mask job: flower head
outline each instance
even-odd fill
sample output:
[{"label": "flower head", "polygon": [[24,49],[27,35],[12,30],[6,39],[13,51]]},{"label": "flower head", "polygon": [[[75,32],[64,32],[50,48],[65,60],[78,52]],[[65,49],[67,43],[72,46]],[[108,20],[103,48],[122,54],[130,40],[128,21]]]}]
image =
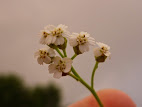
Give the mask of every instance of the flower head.
[{"label": "flower head", "polygon": [[100,47],[95,48],[94,51],[94,55],[97,61],[100,62],[104,62],[107,57],[110,56],[111,53],[109,52],[110,48],[109,46],[103,43],[99,42],[95,43]]},{"label": "flower head", "polygon": [[44,30],[41,30],[40,37],[41,35],[40,42],[42,44],[49,44],[54,43],[56,38],[55,38],[51,36],[51,31],[56,27],[52,25],[47,25],[49,26],[46,26]]},{"label": "flower head", "polygon": [[55,55],[55,53],[53,49],[51,48],[45,48],[43,49],[39,49],[37,52],[36,51],[34,56],[37,57],[37,62],[41,65],[43,65],[43,62],[47,64],[51,63],[51,57],[52,59]]},{"label": "flower head", "polygon": [[53,64],[50,64],[49,67],[49,73],[54,73],[53,77],[56,78],[60,78],[61,77],[63,73],[67,73],[70,72],[72,63],[72,60],[71,59],[66,57],[66,58],[61,59],[60,57],[56,56],[53,60]]},{"label": "flower head", "polygon": [[69,36],[69,41],[70,45],[74,47],[78,47],[80,52],[83,53],[87,51],[89,51],[89,45],[94,45],[95,43],[95,39],[89,36],[91,35],[86,32],[81,32],[79,33],[73,33],[73,34]]},{"label": "flower head", "polygon": [[50,45],[51,44],[60,45],[64,44],[64,37],[66,37],[70,34],[69,33],[67,30],[68,27],[64,25],[61,24],[56,27],[54,25],[50,25],[46,26],[44,30],[41,31],[41,37],[40,42],[41,44],[45,44]]}]

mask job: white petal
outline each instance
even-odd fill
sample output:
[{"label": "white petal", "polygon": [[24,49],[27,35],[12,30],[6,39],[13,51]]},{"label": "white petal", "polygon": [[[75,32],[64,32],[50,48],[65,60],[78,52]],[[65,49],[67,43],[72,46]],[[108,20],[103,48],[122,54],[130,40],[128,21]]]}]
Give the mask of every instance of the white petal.
[{"label": "white petal", "polygon": [[107,56],[110,56],[112,54],[108,51],[105,53],[103,53]]},{"label": "white petal", "polygon": [[58,79],[62,77],[62,72],[56,71],[53,76],[53,77]]},{"label": "white petal", "polygon": [[94,46],[95,44],[95,39],[91,37],[89,37],[88,40],[89,44]]},{"label": "white petal", "polygon": [[45,41],[46,38],[42,36],[39,41],[40,44],[46,44]]},{"label": "white petal", "polygon": [[36,52],[35,52],[34,56],[35,58],[39,56],[40,54],[40,52],[38,51]]},{"label": "white petal", "polygon": [[55,26],[53,25],[48,25],[43,29],[50,31],[54,30],[55,28]]},{"label": "white petal", "polygon": [[57,57],[53,58],[53,62],[56,64],[58,64],[61,59],[59,56],[55,56]]},{"label": "white petal", "polygon": [[56,27],[58,28],[67,29],[68,27],[68,26],[61,24],[60,24]]},{"label": "white petal", "polygon": [[86,43],[82,45],[79,45],[79,49],[81,53],[83,53],[89,51],[89,47],[88,43]]},{"label": "white petal", "polygon": [[43,59],[39,57],[37,58],[37,62],[41,65],[43,65]]},{"label": "white petal", "polygon": [[56,39],[56,36],[53,36],[52,39],[51,43],[53,43],[51,44],[55,43]]},{"label": "white petal", "polygon": [[70,37],[69,40],[69,44],[74,47],[78,45],[77,38],[78,37]]},{"label": "white petal", "polygon": [[62,34],[62,36],[68,38],[70,34],[70,32],[66,31],[65,30]]},{"label": "white petal", "polygon": [[65,63],[72,63],[73,62],[70,58],[66,57],[62,59],[64,60],[62,61],[65,61]]},{"label": "white petal", "polygon": [[109,51],[110,47],[109,46],[105,44],[100,42],[96,42],[96,44],[100,47],[106,47]]},{"label": "white petal", "polygon": [[71,69],[71,67],[73,62],[69,57],[68,59],[67,57],[62,59],[65,61],[66,67],[64,71],[64,73],[68,73]]},{"label": "white petal", "polygon": [[60,45],[64,44],[64,38],[61,36],[56,38],[55,45]]},{"label": "white petal", "polygon": [[54,57],[55,56],[55,52],[54,49],[50,48],[49,47],[48,52],[50,57]]},{"label": "white petal", "polygon": [[56,69],[56,65],[54,64],[50,64],[48,67],[49,73],[53,73],[59,70]]},{"label": "white petal", "polygon": [[80,35],[85,35],[86,37],[86,35],[90,36],[90,34],[86,32],[82,31],[81,33],[80,31]]},{"label": "white petal", "polygon": [[50,45],[52,41],[53,36],[51,35],[49,35],[47,36],[45,42],[46,40],[46,44]]},{"label": "white petal", "polygon": [[47,56],[44,58],[43,57],[43,62],[47,64],[49,64],[51,62],[51,58]]},{"label": "white petal", "polygon": [[102,49],[98,47],[96,48],[94,48],[94,56],[98,57],[102,55],[102,52],[100,50]]}]

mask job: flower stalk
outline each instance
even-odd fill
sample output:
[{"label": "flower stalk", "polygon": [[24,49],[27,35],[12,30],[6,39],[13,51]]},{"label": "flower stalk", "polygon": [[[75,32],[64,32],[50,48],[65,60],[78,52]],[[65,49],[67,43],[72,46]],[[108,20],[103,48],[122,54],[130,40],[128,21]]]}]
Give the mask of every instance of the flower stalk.
[{"label": "flower stalk", "polygon": [[64,57],[64,56],[56,46],[55,45],[55,49],[62,58]]},{"label": "flower stalk", "polygon": [[98,67],[98,63],[97,60],[93,70],[91,80],[91,87],[94,88],[94,78],[95,72]]},{"label": "flower stalk", "polygon": [[77,55],[78,54],[74,54],[71,58],[73,60]]},{"label": "flower stalk", "polygon": [[67,57],[66,50],[67,49],[63,49],[64,57]]}]

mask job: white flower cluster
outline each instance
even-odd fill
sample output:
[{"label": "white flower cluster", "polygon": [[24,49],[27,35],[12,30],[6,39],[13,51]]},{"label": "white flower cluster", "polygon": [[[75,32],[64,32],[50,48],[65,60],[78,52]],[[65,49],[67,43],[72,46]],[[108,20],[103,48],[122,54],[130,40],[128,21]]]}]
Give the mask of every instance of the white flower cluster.
[{"label": "white flower cluster", "polygon": [[54,77],[53,75],[54,78],[59,78],[61,77],[63,73],[67,73],[70,72],[72,63],[73,61],[69,58],[66,57],[61,59],[61,58],[57,56],[55,58],[55,53],[53,49],[48,47],[46,50],[46,48],[38,50],[37,53],[36,51],[34,56],[37,58],[37,62],[41,65],[43,65],[43,63],[47,64],[51,64],[49,66],[49,73],[54,73]]},{"label": "white flower cluster", "polygon": [[[47,48],[42,49],[38,50],[35,54],[36,59],[37,57],[37,62],[41,65],[43,65],[43,63],[47,64],[51,64],[49,66],[49,73],[54,73],[53,77],[58,78],[59,78],[63,75],[65,75],[69,73],[71,69],[72,64],[73,62],[71,58],[64,57],[67,55],[61,56],[65,58],[59,58],[61,57],[55,56],[55,54],[54,49],[51,48],[51,44],[52,45],[56,46],[56,49],[59,48],[63,50],[63,46],[64,47],[65,50],[67,44],[65,43],[69,38],[69,43],[73,48],[76,56],[77,55],[82,54],[85,52],[89,51],[89,45],[90,45],[94,46],[95,44],[95,39],[91,37],[89,33],[85,32],[75,33],[70,34],[68,30],[67,29],[68,27],[64,25],[61,24],[55,27],[54,25],[49,25],[44,28],[41,32],[40,44],[48,45]],[[107,57],[110,56],[110,52],[109,51],[110,47],[108,45],[98,42],[96,42],[96,44],[100,47],[95,48],[94,50],[94,54],[96,61],[100,62],[104,62]],[[59,52],[57,49],[56,51],[59,53]],[[62,46],[62,48],[58,47],[61,46]],[[65,51],[64,49],[63,53]],[[62,54],[61,52],[60,55]],[[62,45],[66,45],[64,46]]]},{"label": "white flower cluster", "polygon": [[68,37],[69,33],[67,30],[68,27],[64,25],[61,24],[56,27],[53,25],[49,25],[44,28],[45,29],[41,31],[41,35],[40,42],[41,44],[45,44],[50,45],[51,44],[60,45],[64,44],[64,36],[65,38]]}]

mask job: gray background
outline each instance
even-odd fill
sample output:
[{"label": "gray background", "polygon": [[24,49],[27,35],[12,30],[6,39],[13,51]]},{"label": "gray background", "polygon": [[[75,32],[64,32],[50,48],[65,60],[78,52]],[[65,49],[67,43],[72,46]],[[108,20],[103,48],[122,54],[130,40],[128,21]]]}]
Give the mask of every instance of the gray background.
[{"label": "gray background", "polygon": [[[65,24],[69,26],[70,32],[75,32],[86,31],[90,33],[97,41],[101,41],[111,46],[111,59],[102,64],[100,64],[95,76],[95,87],[97,90],[107,88],[114,88],[119,89],[125,92],[134,100],[138,107],[142,107],[142,101],[141,103],[142,95],[141,93],[142,89],[141,83],[142,69],[142,42],[141,44],[142,36],[142,0],[0,0],[0,69],[1,73],[14,72],[24,77],[27,83],[31,85],[40,84],[46,84],[51,81],[56,82],[63,90],[63,104],[67,105],[76,101],[90,94],[90,92],[79,83],[69,77],[62,78],[58,80],[53,78],[48,72],[47,66],[39,66],[33,56],[34,52],[38,49],[43,47],[45,47],[39,44],[39,37],[37,36],[40,30],[45,26],[49,24]],[[90,82],[90,78],[91,72],[95,62],[93,56],[92,48],[91,51],[82,55],[78,56],[74,61],[74,65],[80,75],[88,82]],[[74,54],[70,45],[67,50],[70,57]]]}]

